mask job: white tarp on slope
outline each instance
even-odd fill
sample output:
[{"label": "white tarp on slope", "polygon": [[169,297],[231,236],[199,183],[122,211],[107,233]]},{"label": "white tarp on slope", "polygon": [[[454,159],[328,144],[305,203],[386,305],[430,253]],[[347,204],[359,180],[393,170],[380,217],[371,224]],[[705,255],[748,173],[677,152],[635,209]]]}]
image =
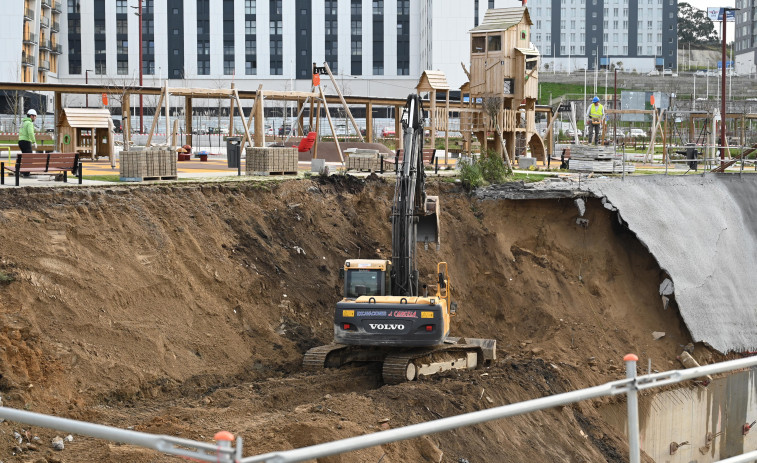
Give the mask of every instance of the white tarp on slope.
[{"label": "white tarp on slope", "polygon": [[695,342],[703,341],[721,352],[757,350],[757,175],[709,175],[705,177],[693,176],[662,176],[628,177],[623,181],[615,179],[601,179],[588,183],[589,189],[597,196],[604,197],[617,208],[622,218],[656,258],[663,270],[667,271],[674,283],[675,297],[683,319]]}]

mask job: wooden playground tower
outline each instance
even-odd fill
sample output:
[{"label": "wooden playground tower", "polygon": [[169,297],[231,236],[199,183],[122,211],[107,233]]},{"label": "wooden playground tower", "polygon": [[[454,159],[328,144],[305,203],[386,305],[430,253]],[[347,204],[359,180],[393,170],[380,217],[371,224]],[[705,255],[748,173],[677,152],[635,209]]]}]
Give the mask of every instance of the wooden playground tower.
[{"label": "wooden playground tower", "polygon": [[461,131],[469,148],[474,134],[485,151],[489,146],[502,156],[507,155],[511,161],[525,154],[526,145],[530,150],[532,156],[546,162],[546,154],[544,142],[535,129],[535,108],[538,95],[538,81],[539,51],[531,46],[530,28],[532,23],[526,6],[513,8],[489,9],[480,25],[471,30],[471,63],[468,82],[461,87],[462,105],[460,116]]}]

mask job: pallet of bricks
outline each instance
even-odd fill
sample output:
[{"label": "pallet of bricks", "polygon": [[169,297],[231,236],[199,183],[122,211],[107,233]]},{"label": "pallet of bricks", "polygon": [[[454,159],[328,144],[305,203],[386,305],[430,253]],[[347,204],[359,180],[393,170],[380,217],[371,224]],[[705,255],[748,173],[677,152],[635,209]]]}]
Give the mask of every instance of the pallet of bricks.
[{"label": "pallet of bricks", "polygon": [[345,151],[347,155],[346,164],[346,170],[368,171],[373,172],[380,170],[380,165],[379,150],[352,148]]},{"label": "pallet of bricks", "polygon": [[246,175],[296,175],[298,167],[298,153],[297,148],[287,147],[246,147],[246,164],[245,169]]},{"label": "pallet of bricks", "polygon": [[173,150],[167,146],[156,146],[147,148],[133,148],[120,152],[120,177],[122,181],[135,181],[169,179],[177,179],[177,169],[176,164],[177,158]]}]

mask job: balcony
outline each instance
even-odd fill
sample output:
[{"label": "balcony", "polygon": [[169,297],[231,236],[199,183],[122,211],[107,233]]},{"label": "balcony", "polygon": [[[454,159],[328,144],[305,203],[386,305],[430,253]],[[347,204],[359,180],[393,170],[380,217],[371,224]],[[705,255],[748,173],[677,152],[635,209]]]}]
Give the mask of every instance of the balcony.
[{"label": "balcony", "polygon": [[29,33],[24,37],[23,42],[25,44],[36,44],[37,42],[37,38],[36,34],[32,33]]},{"label": "balcony", "polygon": [[50,62],[47,60],[40,60],[39,66],[38,69],[40,71],[49,71],[50,67]]},{"label": "balcony", "polygon": [[53,32],[59,32],[60,30],[60,23],[57,21],[53,21],[50,27]]},{"label": "balcony", "polygon": [[51,0],[42,0],[42,2],[41,3],[43,8],[51,8]]},{"label": "balcony", "polygon": [[59,1],[53,1],[52,4],[52,10],[58,13],[61,13],[62,11],[61,2]]},{"label": "balcony", "polygon": [[27,8],[24,12],[24,20],[27,21],[33,21],[35,18],[35,14],[33,10]]},{"label": "balcony", "polygon": [[58,55],[62,54],[62,45],[60,44],[56,44],[52,46],[51,51],[54,54],[58,54]]},{"label": "balcony", "polygon": [[44,16],[41,16],[40,19],[40,27],[43,28],[49,28],[50,24],[50,19]]},{"label": "balcony", "polygon": [[25,55],[27,54],[22,54],[22,65],[24,66],[31,67],[35,65],[35,59],[33,56]]},{"label": "balcony", "polygon": [[51,41],[44,39],[44,38],[40,40],[39,46],[40,50],[42,50],[51,51],[52,49]]}]

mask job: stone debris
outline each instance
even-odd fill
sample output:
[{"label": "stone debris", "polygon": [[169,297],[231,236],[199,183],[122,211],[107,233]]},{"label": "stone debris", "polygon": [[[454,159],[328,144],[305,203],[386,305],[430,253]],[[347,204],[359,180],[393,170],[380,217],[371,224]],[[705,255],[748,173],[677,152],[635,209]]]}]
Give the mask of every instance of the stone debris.
[{"label": "stone debris", "polygon": [[64,439],[59,436],[57,436],[52,439],[52,446],[54,450],[60,451],[64,450],[65,446],[64,443]]},{"label": "stone debris", "polygon": [[665,332],[655,331],[651,333],[654,341],[658,340],[664,337],[666,334]]}]

